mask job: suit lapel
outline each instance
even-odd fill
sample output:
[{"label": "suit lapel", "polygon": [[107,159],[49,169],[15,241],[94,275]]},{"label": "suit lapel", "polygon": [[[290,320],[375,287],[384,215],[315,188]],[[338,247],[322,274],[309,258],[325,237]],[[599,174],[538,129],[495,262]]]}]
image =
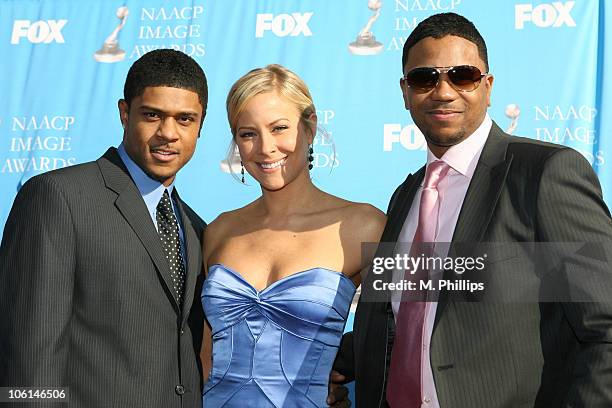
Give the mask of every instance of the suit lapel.
[{"label": "suit lapel", "polygon": [[[503,131],[494,123],[492,127],[464,199],[453,235],[452,243],[465,243],[470,244],[480,242],[490,222],[509,170],[512,160],[512,156],[506,157],[508,142]],[[444,291],[440,293],[434,327],[435,328],[448,301],[448,293]],[[453,271],[445,271],[445,279],[451,279]],[[455,246],[451,245],[449,256],[453,256]]]},{"label": "suit lapel", "polygon": [[[381,245],[379,245],[376,251],[375,257],[392,257],[397,246],[397,241],[412,202],[424,175],[424,167],[413,175],[411,173],[406,179],[395,196],[391,200],[388,211],[388,219],[380,239]],[[382,276],[377,276],[371,272],[366,275],[366,282],[362,285],[362,289],[365,293],[371,288],[373,288],[371,280],[380,279],[392,281],[392,277],[389,273]],[[396,243],[393,246],[388,243]]]},{"label": "suit lapel", "polygon": [[381,239],[382,242],[396,242],[400,234],[416,193],[424,177],[425,167],[421,167],[414,175],[410,174],[407,178],[394,201],[391,204],[388,216],[388,221],[383,232]]},{"label": "suit lapel", "polygon": [[188,215],[184,208],[184,204],[178,195],[178,193],[175,187],[173,195],[176,199],[181,218],[185,244],[186,262],[185,293],[184,291],[182,325],[186,320],[193,300],[197,277],[201,272],[201,258],[199,255],[201,250],[200,243],[194,228]]},{"label": "suit lapel", "polygon": [[102,158],[97,161],[107,187],[119,195],[114,203],[116,207],[139,238],[152,260],[158,273],[165,285],[166,294],[170,299],[175,310],[179,314],[179,308],[172,291],[172,282],[169,265],[163,254],[164,254],[160,239],[156,229],[149,215],[148,210],[136,186],[130,177],[115,148],[110,148]]},{"label": "suit lapel", "polygon": [[[381,245],[378,246],[375,257],[392,257],[395,249],[390,243],[396,243],[417,190],[424,176],[424,167],[416,173],[409,175],[391,200],[388,211],[388,219],[381,237]],[[388,305],[390,299],[382,297],[376,302],[360,302],[358,307],[359,317],[356,322],[362,329],[365,334],[370,326],[369,319],[379,319],[381,314],[386,317]],[[362,292],[362,298],[378,299],[380,296],[379,292],[373,292],[373,279],[382,279],[391,282],[392,278],[391,274],[386,274],[379,276],[372,273],[368,273],[365,278],[365,282],[361,284]],[[366,336],[356,338],[356,342],[364,342]]]}]

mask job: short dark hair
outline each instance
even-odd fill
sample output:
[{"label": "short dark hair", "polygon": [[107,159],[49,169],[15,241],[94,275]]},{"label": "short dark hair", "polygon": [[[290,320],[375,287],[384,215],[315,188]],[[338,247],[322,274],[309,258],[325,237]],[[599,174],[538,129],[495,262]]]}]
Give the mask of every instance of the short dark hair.
[{"label": "short dark hair", "polygon": [[450,35],[463,38],[473,43],[477,46],[480,58],[484,61],[486,70],[489,70],[487,50],[486,44],[483,38],[473,23],[464,17],[450,12],[446,13],[435,14],[420,22],[411,33],[405,42],[403,47],[402,64],[402,73],[406,65],[410,49],[418,42],[428,37],[439,39]]},{"label": "short dark hair", "polygon": [[158,49],[145,54],[135,61],[128,72],[124,87],[124,98],[129,107],[134,98],[142,95],[147,87],[165,86],[189,90],[198,94],[200,102],[203,108],[203,115],[206,111],[208,98],[208,90],[206,77],[204,71],[194,59],[179,51],[171,49]]}]

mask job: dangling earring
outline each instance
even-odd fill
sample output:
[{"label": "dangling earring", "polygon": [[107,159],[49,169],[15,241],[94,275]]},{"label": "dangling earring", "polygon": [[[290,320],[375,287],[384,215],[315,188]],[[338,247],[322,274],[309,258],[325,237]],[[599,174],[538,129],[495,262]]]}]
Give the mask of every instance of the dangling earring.
[{"label": "dangling earring", "polygon": [[313,166],[313,163],[312,163],[314,160],[313,153],[314,153],[312,145],[309,146],[309,151],[308,160],[309,164],[308,166],[309,170],[312,170]]},{"label": "dangling earring", "polygon": [[241,164],[241,180],[242,184],[245,184],[245,179],[244,175],[245,171],[244,166],[242,161],[240,162]]}]

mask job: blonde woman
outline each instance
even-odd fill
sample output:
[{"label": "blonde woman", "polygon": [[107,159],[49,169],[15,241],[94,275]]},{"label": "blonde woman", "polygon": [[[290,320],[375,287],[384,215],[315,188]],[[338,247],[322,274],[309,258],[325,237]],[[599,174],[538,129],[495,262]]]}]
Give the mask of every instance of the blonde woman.
[{"label": "blonde woman", "polygon": [[280,65],[269,65],[246,74],[233,85],[227,98],[227,112],[233,138],[239,152],[243,167],[261,186],[262,196],[242,208],[222,214],[208,226],[204,239],[204,258],[207,274],[202,293],[204,309],[210,328],[205,329],[202,357],[205,374],[210,372],[203,395],[205,407],[323,407],[328,393],[328,379],[356,287],[360,284],[360,271],[368,261],[361,258],[361,242],[378,242],[385,222],[384,214],[370,205],[347,201],[324,192],[314,186],[309,174],[312,152],[311,148],[317,127],[316,111],[307,86],[298,76]]}]

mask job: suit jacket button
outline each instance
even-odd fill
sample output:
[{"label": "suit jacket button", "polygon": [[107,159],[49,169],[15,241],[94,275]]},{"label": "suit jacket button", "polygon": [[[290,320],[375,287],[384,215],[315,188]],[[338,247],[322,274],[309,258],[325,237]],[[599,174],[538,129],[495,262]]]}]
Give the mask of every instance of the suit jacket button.
[{"label": "suit jacket button", "polygon": [[181,395],[183,395],[185,392],[185,388],[181,385],[177,385],[175,388],[175,390],[176,394]]},{"label": "suit jacket button", "polygon": [[184,334],[184,330],[182,329],[181,328],[180,334],[183,335]]}]

